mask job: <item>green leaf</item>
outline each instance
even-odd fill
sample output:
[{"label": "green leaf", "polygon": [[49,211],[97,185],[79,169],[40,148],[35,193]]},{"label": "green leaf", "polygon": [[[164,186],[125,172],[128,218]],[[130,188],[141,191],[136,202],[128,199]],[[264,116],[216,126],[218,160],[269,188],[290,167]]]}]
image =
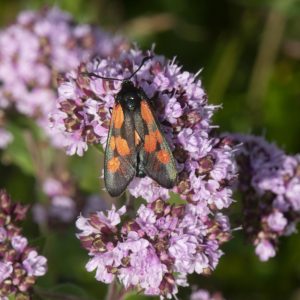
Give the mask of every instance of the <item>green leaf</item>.
[{"label": "green leaf", "polygon": [[11,162],[15,164],[22,169],[23,172],[30,175],[34,175],[34,166],[31,155],[28,149],[28,141],[26,141],[26,134],[29,134],[21,128],[12,123],[8,123],[7,128],[12,134],[14,138],[13,142],[9,144],[7,148],[4,153],[4,160],[7,162]]},{"label": "green leaf", "polygon": [[103,154],[101,155],[94,147],[90,147],[88,151],[85,153],[83,157],[74,156],[71,158],[71,162],[70,166],[72,173],[76,178],[79,183],[81,188],[87,192],[98,193],[101,188],[100,183],[102,180],[100,179],[103,162]]},{"label": "green leaf", "polygon": [[184,200],[180,198],[180,195],[176,193],[170,192],[170,197],[168,201],[171,204],[176,204],[178,205],[183,204],[187,204],[187,201]]},{"label": "green leaf", "polygon": [[101,144],[94,144],[95,149],[99,151],[101,154],[104,154],[104,152],[103,148]]}]

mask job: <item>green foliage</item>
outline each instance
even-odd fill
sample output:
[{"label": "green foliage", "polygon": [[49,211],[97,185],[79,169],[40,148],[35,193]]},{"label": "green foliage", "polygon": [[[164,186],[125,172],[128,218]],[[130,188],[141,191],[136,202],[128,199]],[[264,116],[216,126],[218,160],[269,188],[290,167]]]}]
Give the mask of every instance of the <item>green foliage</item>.
[{"label": "green foliage", "polygon": [[27,138],[28,138],[31,133],[29,131],[25,131],[13,123],[9,123],[7,127],[9,131],[13,134],[14,138],[13,143],[9,144],[4,154],[4,159],[15,164],[22,169],[23,172],[29,175],[34,175],[34,165],[28,147],[29,142]]},{"label": "green foliage", "polygon": [[74,177],[76,178],[79,183],[81,188],[85,191],[92,193],[97,193],[99,190],[99,186],[102,181],[100,179],[102,167],[101,168],[103,158],[103,154],[102,154],[95,148],[91,148],[84,154],[84,158],[76,156],[70,158],[70,168]]}]

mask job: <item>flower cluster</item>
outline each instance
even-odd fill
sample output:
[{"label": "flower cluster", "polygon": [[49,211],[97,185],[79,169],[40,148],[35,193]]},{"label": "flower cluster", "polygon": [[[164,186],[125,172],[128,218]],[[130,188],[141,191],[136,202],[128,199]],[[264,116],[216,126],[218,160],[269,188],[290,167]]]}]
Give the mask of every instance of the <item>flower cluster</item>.
[{"label": "flower cluster", "polygon": [[48,177],[44,182],[43,187],[43,191],[49,200],[45,204],[39,203],[34,205],[33,209],[33,213],[35,221],[40,224],[44,224],[46,222],[53,222],[68,223],[72,221],[75,217],[77,213],[77,206],[75,200],[75,188],[74,184],[71,179],[67,174],[59,174],[62,175],[58,178]]},{"label": "flower cluster", "polygon": [[85,197],[78,188],[78,183],[65,171],[58,174],[53,174],[45,179],[42,185],[42,189],[44,196],[42,201],[33,205],[32,212],[34,221],[43,227],[48,226],[52,228],[62,228],[68,224],[73,224],[75,217],[81,212],[83,216],[87,216],[92,212],[99,210],[103,210],[107,208],[107,206],[103,198],[96,194],[93,194]]},{"label": "flower cluster", "polygon": [[0,32],[0,109],[6,109],[14,108],[20,113],[34,118],[37,122],[51,138],[54,146],[60,147],[64,139],[57,131],[49,129],[48,115],[55,107],[55,100],[57,96],[56,87],[56,79],[59,74],[77,67],[81,61],[87,60],[96,55],[106,57],[118,53],[125,43],[120,37],[113,37],[109,34],[86,24],[80,25],[75,23],[69,14],[63,12],[56,8],[37,11],[27,11],[20,13],[16,22]]},{"label": "flower cluster", "polygon": [[[230,205],[232,192],[230,186],[235,176],[235,166],[232,159],[232,149],[221,140],[211,137],[211,117],[216,107],[207,104],[207,98],[200,81],[196,79],[196,75],[183,71],[174,61],[169,61],[165,57],[156,55],[151,51],[144,53],[135,47],[129,51],[124,51],[116,58],[94,60],[89,63],[81,65],[78,69],[68,73],[60,81],[59,90],[58,111],[52,115],[53,126],[63,131],[70,143],[67,147],[67,152],[70,156],[74,154],[82,155],[89,145],[101,143],[105,147],[108,131],[110,116],[110,110],[114,103],[114,97],[120,89],[121,82],[86,76],[86,72],[92,72],[101,76],[124,79],[137,69],[143,59],[147,55],[151,55],[152,59],[146,62],[132,80],[136,86],[141,87],[149,98],[155,101],[156,115],[173,152],[179,172],[178,184],[173,191],[179,193],[182,198],[195,204],[204,202],[213,209],[221,209]],[[128,187],[131,194],[136,197],[140,196],[151,202],[159,198],[167,199],[169,194],[167,189],[162,188],[149,178],[135,178]]]},{"label": "flower cluster", "polygon": [[170,298],[177,293],[177,286],[187,286],[187,276],[195,272],[199,274],[210,274],[215,268],[222,253],[219,246],[230,238],[230,229],[227,217],[219,213],[215,215],[209,214],[204,204],[202,210],[192,204],[184,205],[170,205],[159,199],[146,205],[141,205],[137,212],[137,217],[125,220],[126,207],[124,206],[118,210],[114,207],[105,214],[102,212],[92,213],[89,218],[79,217],[76,224],[81,231],[78,236],[84,248],[88,250],[91,257],[86,266],[88,271],[96,270],[96,279],[105,283],[110,283],[117,277],[126,289],[137,288],[147,295],[159,295],[163,298]]},{"label": "flower cluster", "polygon": [[[151,51],[144,53],[136,48],[121,52],[119,57],[95,60],[81,65],[78,69],[66,74],[61,79],[59,86],[58,110],[52,115],[53,126],[63,131],[70,143],[66,148],[69,155],[77,154],[82,155],[89,145],[99,143],[105,147],[109,127],[110,109],[114,105],[115,97],[121,86],[121,82],[86,76],[91,72],[100,76],[124,79],[131,75],[140,65],[145,56],[152,56],[132,79],[133,83],[144,90],[148,98],[153,100],[157,118],[173,152],[179,173],[178,183],[172,190],[188,203],[177,208],[164,203],[169,197],[169,191],[149,178],[135,178],[127,188],[133,197],[144,197],[149,205],[140,207],[137,217],[123,226],[120,220],[125,208],[120,211],[111,210],[107,218],[102,213],[94,214],[88,219],[80,218],[76,225],[83,231],[79,236],[84,246],[93,257],[87,265],[89,271],[97,269],[96,278],[108,284],[116,275],[126,288],[135,286],[144,290],[146,294],[168,296],[176,293],[178,285],[187,285],[186,278],[188,274],[195,272],[200,274],[209,272],[215,268],[221,255],[219,247],[221,241],[226,241],[229,237],[229,226],[226,218],[218,211],[231,205],[231,185],[236,176],[231,147],[221,139],[212,137],[211,117],[216,107],[208,105],[206,95],[196,75],[183,71],[174,61],[169,61],[165,57],[156,55]],[[161,212],[156,206],[161,206]]]},{"label": "flower cluster", "polygon": [[223,296],[218,292],[216,292],[212,294],[209,291],[201,289],[196,291],[195,290],[192,294],[191,293],[190,300],[224,300]]},{"label": "flower cluster", "polygon": [[10,295],[14,295],[23,299],[30,299],[29,293],[31,288],[35,282],[37,276],[43,276],[46,272],[46,265],[47,261],[45,257],[38,255],[37,251],[32,247],[28,245],[28,241],[26,237],[22,236],[21,230],[16,223],[25,218],[27,207],[17,204],[13,204],[8,194],[4,190],[0,190],[0,298],[3,299]]},{"label": "flower cluster", "polygon": [[233,134],[230,137],[235,144],[241,144],[237,153],[237,162],[239,169],[239,188],[242,193],[244,209],[243,207],[244,231],[256,247],[256,253],[262,261],[266,261],[271,257],[275,256],[279,237],[285,235],[290,235],[295,231],[295,227],[300,215],[300,155],[292,156],[287,155],[275,145],[267,142],[262,138],[257,136]]}]

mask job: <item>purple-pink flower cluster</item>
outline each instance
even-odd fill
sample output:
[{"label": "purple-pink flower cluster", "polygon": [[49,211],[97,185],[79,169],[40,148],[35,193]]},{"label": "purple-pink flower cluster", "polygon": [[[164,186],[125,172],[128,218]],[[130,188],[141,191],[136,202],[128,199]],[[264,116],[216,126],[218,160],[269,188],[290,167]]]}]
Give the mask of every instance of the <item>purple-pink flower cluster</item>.
[{"label": "purple-pink flower cluster", "polygon": [[126,289],[136,288],[148,295],[159,295],[163,298],[170,298],[177,293],[178,286],[187,286],[187,276],[192,273],[209,274],[214,270],[222,253],[219,246],[230,238],[230,229],[228,218],[220,213],[214,215],[209,212],[207,206],[203,205],[202,209],[191,204],[183,205],[170,205],[159,199],[147,205],[140,205],[135,218],[125,217],[126,207],[124,206],[118,210],[114,207],[105,214],[101,212],[93,213],[87,218],[82,216],[78,218],[76,225],[81,231],[78,236],[84,248],[88,250],[91,257],[86,266],[88,271],[96,271],[96,279],[105,283],[110,283],[117,277]]},{"label": "purple-pink flower cluster", "polygon": [[220,292],[218,292],[210,293],[209,291],[202,289],[200,289],[193,292],[190,297],[190,300],[224,300],[224,298]]},{"label": "purple-pink flower cluster", "polygon": [[44,194],[46,195],[48,201],[44,201],[44,203],[38,203],[33,206],[33,212],[34,220],[41,225],[49,222],[53,224],[57,223],[69,223],[74,220],[74,219],[77,214],[77,208],[76,197],[78,197],[78,194],[76,194],[75,184],[67,174],[68,173],[61,174],[55,178],[51,177],[46,178],[42,186]]},{"label": "purple-pink flower cluster", "polygon": [[0,189],[0,298],[5,299],[10,295],[14,295],[18,299],[31,299],[30,294],[30,290],[36,281],[36,277],[45,275],[47,268],[47,260],[45,257],[38,254],[35,248],[29,246],[27,238],[22,235],[21,229],[17,223],[25,218],[27,207],[19,204],[14,204],[6,191]]},{"label": "purple-pink flower cluster", "polygon": [[42,227],[54,229],[62,229],[67,225],[73,223],[80,211],[84,216],[88,216],[90,212],[106,209],[107,206],[103,198],[96,194],[92,195],[86,196],[79,190],[77,182],[65,171],[58,174],[53,173],[50,177],[46,177],[42,185],[42,190],[43,194],[40,202],[34,204],[32,208],[33,220]]},{"label": "purple-pink flower cluster", "polygon": [[[135,197],[143,197],[148,202],[147,206],[142,205],[137,212],[137,217],[124,225],[119,217],[125,213],[125,207],[116,212],[114,208],[106,216],[99,212],[86,219],[81,217],[77,223],[78,228],[83,231],[79,236],[84,246],[92,257],[87,266],[88,271],[96,270],[96,279],[108,283],[116,276],[126,288],[137,287],[144,290],[146,294],[168,296],[177,293],[177,285],[187,285],[187,275],[195,272],[200,274],[212,271],[216,266],[221,255],[220,243],[229,240],[229,227],[227,218],[219,213],[221,209],[229,207],[232,202],[232,194],[231,185],[236,176],[234,163],[232,157],[232,148],[221,139],[212,137],[211,117],[216,107],[208,105],[206,95],[196,75],[183,71],[175,62],[154,54],[153,51],[143,52],[136,48],[122,52],[119,57],[93,60],[66,74],[60,79],[57,110],[52,116],[53,126],[63,131],[69,141],[73,141],[67,147],[67,153],[83,155],[89,145],[100,144],[105,147],[111,115],[110,111],[121,85],[120,81],[109,80],[86,76],[91,72],[101,76],[123,79],[131,75],[140,65],[145,56],[152,56],[132,79],[133,83],[144,90],[149,99],[152,99],[156,115],[176,160],[178,171],[178,183],[172,190],[188,203],[177,208],[163,202],[169,198],[169,191],[149,178],[135,178],[128,187],[129,193]],[[160,213],[157,209],[157,205],[162,207]]]},{"label": "purple-pink flower cluster", "polygon": [[57,77],[60,73],[65,72],[77,67],[81,62],[90,59],[96,54],[101,57],[116,55],[126,43],[119,37],[114,37],[99,29],[86,24],[76,24],[69,14],[61,11],[57,8],[39,10],[38,12],[26,11],[19,14],[15,23],[0,32],[0,109],[5,110],[15,109],[20,113],[35,119],[51,139],[54,146],[61,147],[64,139],[58,131],[49,129],[49,114],[55,107],[55,100],[57,96],[56,85]]},{"label": "purple-pink flower cluster", "polygon": [[287,155],[275,145],[269,143],[260,137],[249,135],[232,134],[230,137],[235,144],[242,144],[238,147],[237,158],[237,162],[239,169],[239,187],[243,201],[243,225],[245,233],[256,247],[256,253],[262,261],[267,261],[270,257],[274,257],[276,253],[280,236],[289,235],[295,232],[295,228],[300,216],[300,155],[293,156]]},{"label": "purple-pink flower cluster", "polygon": [[[135,85],[142,88],[148,97],[153,100],[156,114],[177,162],[177,167],[179,171],[178,184],[172,191],[179,193],[182,198],[195,204],[204,202],[212,209],[221,209],[230,205],[232,201],[231,183],[235,176],[235,166],[232,159],[232,149],[220,140],[211,136],[211,118],[216,107],[208,105],[206,95],[201,85],[201,81],[197,79],[195,75],[185,71],[173,61],[169,61],[166,57],[156,55],[151,51],[144,53],[136,48],[121,53],[119,57],[95,60],[89,63],[81,65],[78,69],[68,73],[61,79],[59,86],[59,92],[58,111],[52,115],[53,126],[62,130],[67,137],[67,141],[73,141],[67,147],[67,153],[71,155],[75,154],[82,155],[90,144],[100,144],[105,148],[110,118],[110,109],[114,103],[114,98],[121,86],[121,82],[86,76],[85,72],[92,72],[101,76],[124,79],[137,69],[144,57],[151,54],[152,57],[132,79]],[[161,187],[147,176],[146,178],[135,178],[128,187],[130,193],[136,197],[140,196],[151,202],[159,198],[166,199],[170,196],[168,190]]]}]

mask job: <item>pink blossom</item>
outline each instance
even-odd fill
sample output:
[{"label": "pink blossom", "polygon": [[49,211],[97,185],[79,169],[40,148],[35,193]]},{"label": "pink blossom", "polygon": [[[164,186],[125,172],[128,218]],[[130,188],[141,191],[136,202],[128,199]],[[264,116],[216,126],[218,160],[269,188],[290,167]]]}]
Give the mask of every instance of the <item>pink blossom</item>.
[{"label": "pink blossom", "polygon": [[7,278],[10,276],[13,271],[13,267],[11,262],[1,262],[0,260],[0,284]]},{"label": "pink blossom", "polygon": [[17,251],[19,252],[23,252],[25,248],[28,244],[28,242],[27,238],[20,236],[14,236],[12,239],[11,243],[13,248]]},{"label": "pink blossom", "polygon": [[275,256],[276,253],[274,248],[272,244],[267,240],[263,240],[259,242],[259,243],[256,247],[255,251],[256,255],[258,255],[261,261],[266,261],[270,258]]},{"label": "pink blossom", "polygon": [[268,224],[268,225],[272,230],[280,232],[281,231],[283,231],[288,222],[287,220],[281,212],[276,210],[273,213],[269,215],[267,220]]},{"label": "pink blossom", "polygon": [[38,254],[35,250],[31,250],[33,251],[30,251],[25,260],[23,260],[23,265],[27,272],[29,276],[42,276],[46,273],[47,269],[46,262],[47,264],[47,259],[43,256],[38,255]]},{"label": "pink blossom", "polygon": [[249,135],[231,134],[230,137],[235,143],[242,143],[239,147],[237,153],[237,159],[239,170],[239,183],[238,188],[242,194],[243,204],[243,227],[248,237],[256,247],[256,253],[264,262],[275,255],[279,239],[283,235],[289,235],[293,233],[299,219],[300,207],[300,176],[299,172],[300,160],[300,155],[291,156],[286,154],[274,144],[271,144],[261,137]]},{"label": "pink blossom", "polygon": [[124,223],[125,207],[117,212],[115,206],[105,214],[101,212],[91,214],[89,218],[79,217],[76,224],[81,232],[77,235],[81,242],[83,247],[88,250],[91,257],[86,266],[88,271],[96,271],[97,280],[107,283],[111,283],[114,278],[118,278],[125,287],[140,287],[146,295],[158,295],[168,298],[177,293],[178,285],[188,286],[187,275],[195,272],[200,274],[214,270],[222,254],[219,246],[230,237],[230,230],[227,218],[220,214],[215,217],[201,214],[207,211],[194,209],[194,205],[168,205],[162,200],[157,200],[146,206],[142,204],[138,210],[136,218],[128,220]]}]

